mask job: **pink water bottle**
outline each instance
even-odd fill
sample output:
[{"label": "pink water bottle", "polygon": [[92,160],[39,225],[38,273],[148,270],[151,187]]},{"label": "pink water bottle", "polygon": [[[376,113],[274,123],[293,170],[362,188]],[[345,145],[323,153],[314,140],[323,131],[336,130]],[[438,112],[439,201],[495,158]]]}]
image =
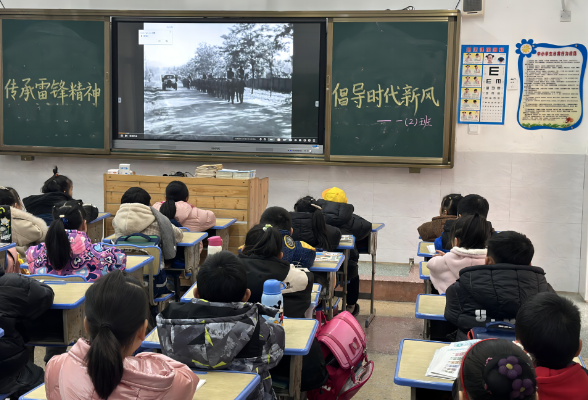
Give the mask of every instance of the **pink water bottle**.
[{"label": "pink water bottle", "polygon": [[208,237],[208,255],[211,255],[219,252],[223,250],[222,247],[222,238],[219,236]]}]

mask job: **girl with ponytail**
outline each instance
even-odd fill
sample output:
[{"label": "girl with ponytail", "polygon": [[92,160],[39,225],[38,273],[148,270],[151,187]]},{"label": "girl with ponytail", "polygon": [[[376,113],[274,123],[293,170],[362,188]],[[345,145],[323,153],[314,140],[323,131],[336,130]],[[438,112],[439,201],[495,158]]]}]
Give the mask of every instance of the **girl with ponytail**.
[{"label": "girl with ponytail", "polygon": [[292,227],[293,231],[292,236],[295,241],[303,241],[315,247],[328,251],[335,251],[340,241],[341,233],[339,229],[326,224],[322,209],[317,203],[315,199],[310,196],[306,196],[298,200],[294,206],[294,212],[290,213],[292,217]]},{"label": "girl with ponytail", "polygon": [[454,246],[448,254],[440,252],[431,259],[427,265],[430,271],[431,281],[436,289],[442,294],[459,278],[460,271],[464,268],[479,265],[484,265],[487,253],[486,244],[491,235],[491,227],[484,217],[479,214],[474,214],[461,217],[454,222],[450,235]]},{"label": "girl with ponytail", "polygon": [[[282,292],[284,299],[284,315],[290,318],[303,318],[310,304],[312,287],[314,282],[313,273],[305,269],[295,267],[282,259],[282,235],[278,229],[269,224],[260,224],[255,226],[247,233],[244,246],[240,258],[247,271],[247,286],[251,291],[250,302],[254,303],[261,302],[264,282],[269,279],[274,279],[282,282],[287,286]],[[286,246],[293,246],[294,242],[290,236],[285,237],[293,243],[285,243]]]},{"label": "girl with ponytail", "polygon": [[120,271],[115,271],[97,280],[87,291],[84,305],[86,317],[83,324],[91,340],[79,339],[69,352],[55,357],[47,364],[45,376],[47,400],[54,400],[66,398],[124,400],[147,398],[154,400],[185,400],[192,399],[198,383],[198,377],[186,366],[163,355],[149,352],[133,355],[146,337],[149,314],[149,307],[147,295],[139,282]]},{"label": "girl with ponytail", "polygon": [[216,222],[216,218],[213,212],[200,209],[188,203],[189,197],[189,191],[185,183],[178,181],[171,181],[166,188],[166,201],[156,203],[152,206],[173,222],[175,221],[182,227],[188,228],[192,232],[203,232],[215,226]]},{"label": "girl with ponytail", "polygon": [[86,233],[87,228],[84,209],[80,201],[70,200],[55,205],[52,210],[53,220],[47,232],[45,242],[29,248],[26,253],[30,274],[51,274],[63,276],[68,275],[81,275],[89,282],[93,282],[102,276],[112,271],[126,268],[126,256],[121,250],[114,247],[108,247],[102,243],[92,244]]}]

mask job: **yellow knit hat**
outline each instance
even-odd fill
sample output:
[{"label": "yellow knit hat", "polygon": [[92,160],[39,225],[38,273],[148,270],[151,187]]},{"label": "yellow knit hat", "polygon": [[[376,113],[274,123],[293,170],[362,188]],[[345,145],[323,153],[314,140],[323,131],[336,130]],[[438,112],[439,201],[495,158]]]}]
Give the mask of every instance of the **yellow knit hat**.
[{"label": "yellow knit hat", "polygon": [[322,193],[322,198],[325,200],[340,203],[347,203],[347,198],[345,193],[342,189],[335,187],[327,189]]}]

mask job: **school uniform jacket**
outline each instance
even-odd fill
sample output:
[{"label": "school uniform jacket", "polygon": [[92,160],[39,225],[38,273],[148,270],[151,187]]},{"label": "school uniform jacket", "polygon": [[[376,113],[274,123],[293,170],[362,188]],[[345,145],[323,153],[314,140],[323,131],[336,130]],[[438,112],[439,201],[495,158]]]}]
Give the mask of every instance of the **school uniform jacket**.
[{"label": "school uniform jacket", "polygon": [[323,200],[317,200],[317,204],[322,207],[322,211],[325,218],[326,223],[340,229],[342,235],[354,235],[356,240],[356,245],[354,249],[350,251],[350,259],[348,265],[348,276],[350,279],[358,276],[358,268],[359,252],[357,248],[357,243],[361,240],[366,238],[371,232],[372,224],[368,221],[354,213],[354,206],[346,203],[339,203]]},{"label": "school uniform jacket", "polygon": [[0,340],[0,377],[4,379],[19,373],[28,361],[28,349],[24,344],[29,341],[26,322],[38,318],[53,305],[54,291],[47,285],[31,278],[15,273],[5,273],[4,269],[0,267],[0,326],[4,331],[4,335]]},{"label": "school uniform jacket", "polygon": [[459,279],[446,290],[446,306],[444,315],[447,320],[458,327],[457,341],[464,340],[468,331],[474,327],[483,327],[487,323],[493,321],[514,320],[519,309],[530,297],[542,292],[555,292],[546,279],[544,270],[538,267],[521,265],[505,264],[496,264],[494,265],[481,265],[464,268],[459,273]]},{"label": "school uniform jacket", "polygon": [[[292,219],[292,226],[293,230],[292,237],[295,241],[303,241],[314,247],[320,247],[313,230],[313,213],[305,212],[290,212]],[[329,245],[327,248],[323,248],[324,251],[335,251],[339,244],[341,237],[341,231],[336,227],[326,224],[326,234]]]},{"label": "school uniform jacket", "polygon": [[314,282],[313,273],[304,268],[297,268],[286,261],[274,257],[268,258],[252,255],[249,256],[241,254],[239,256],[247,271],[247,286],[251,291],[250,302],[255,303],[261,302],[264,282],[270,279],[274,279],[282,282],[286,285],[286,289],[282,290],[284,301],[284,316],[291,318],[304,318],[304,313],[310,307],[312,287]]},{"label": "school uniform jacket", "polygon": [[311,268],[316,257],[316,249],[304,241],[295,241],[291,236],[289,231],[285,230],[279,230],[282,236],[282,246],[283,260],[288,262],[299,268]]}]

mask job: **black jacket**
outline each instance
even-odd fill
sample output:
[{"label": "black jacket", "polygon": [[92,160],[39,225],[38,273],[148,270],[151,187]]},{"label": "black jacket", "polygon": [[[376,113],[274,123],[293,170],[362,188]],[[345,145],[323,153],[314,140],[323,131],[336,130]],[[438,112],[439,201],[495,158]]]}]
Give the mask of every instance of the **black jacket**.
[{"label": "black jacket", "polygon": [[13,273],[5,273],[4,269],[0,267],[0,326],[4,331],[4,335],[0,340],[0,377],[5,378],[20,373],[21,369],[27,364],[29,356],[25,344],[28,340],[27,328],[24,326],[27,322],[40,316],[53,305],[54,291],[47,285],[25,276]]},{"label": "black jacket", "polygon": [[[447,220],[443,228],[443,232],[441,236],[442,240],[443,251],[444,250],[450,250],[454,247],[453,246],[450,242],[450,235],[453,225],[456,223],[457,219]],[[496,233],[494,230],[490,221],[487,221],[489,225],[490,229],[492,235]]]},{"label": "black jacket", "polygon": [[348,263],[348,275],[349,279],[355,278],[358,274],[358,267],[359,253],[357,243],[361,240],[365,239],[371,232],[372,228],[372,224],[363,218],[355,214],[353,205],[344,203],[339,203],[323,200],[317,200],[317,204],[322,207],[322,211],[325,218],[326,223],[340,229],[342,235],[353,235],[356,240],[356,245],[354,249],[350,251],[350,259]]},{"label": "black jacket", "polygon": [[266,280],[273,279],[283,282],[287,287],[282,292],[284,300],[284,316],[291,318],[304,318],[304,314],[310,305],[312,289],[314,281],[313,273],[305,269],[297,268],[285,261],[274,257],[270,258],[265,258],[257,256],[248,256],[241,254],[239,256],[247,271],[247,283],[248,287],[251,291],[251,296],[249,302],[254,303],[261,302],[261,298],[263,293],[263,285]]},{"label": "black jacket", "polygon": [[37,195],[32,195],[23,199],[23,203],[27,211],[35,216],[44,219],[49,226],[53,219],[52,214],[53,206],[59,202],[72,200],[72,198],[67,194],[63,192],[53,192]]},{"label": "black jacket", "polygon": [[[293,233],[292,238],[296,241],[303,241],[314,247],[321,247],[318,242],[314,234],[312,221],[313,219],[313,213],[305,212],[291,212]],[[323,248],[324,251],[335,251],[337,248],[341,238],[341,233],[339,229],[333,226],[326,224],[326,230],[327,238],[329,245],[327,248]]]},{"label": "black jacket", "polygon": [[459,328],[457,340],[463,339],[465,333],[475,326],[483,327],[487,323],[493,321],[502,321],[514,319],[521,305],[537,293],[554,291],[550,284],[546,281],[544,270],[539,267],[507,264],[497,264],[495,265],[484,265],[468,267],[461,270],[457,281],[446,290],[446,299],[445,318]]}]

